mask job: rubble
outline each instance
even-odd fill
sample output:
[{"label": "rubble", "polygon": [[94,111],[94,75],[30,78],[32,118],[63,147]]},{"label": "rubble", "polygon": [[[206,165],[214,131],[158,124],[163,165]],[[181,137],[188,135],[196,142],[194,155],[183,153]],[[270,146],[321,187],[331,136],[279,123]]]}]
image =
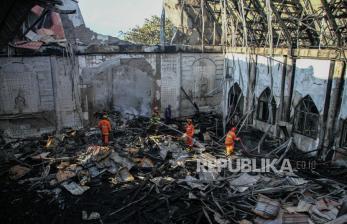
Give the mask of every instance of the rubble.
[{"label": "rubble", "polygon": [[[47,149],[46,144],[51,137],[43,136],[39,139],[26,139],[6,143],[6,148],[2,146],[1,150],[6,151],[10,159],[2,164],[1,189],[3,195],[6,191],[6,196],[0,199],[1,204],[14,203],[11,208],[2,208],[6,215],[5,221],[12,219],[25,222],[25,215],[11,216],[9,212],[28,203],[33,209],[30,217],[34,220],[41,216],[39,211],[51,208],[46,220],[38,221],[47,223],[54,219],[72,222],[97,221],[104,223],[132,223],[136,222],[157,223],[319,223],[342,223],[346,214],[339,214],[346,195],[346,183],[344,178],[329,179],[324,174],[324,169],[317,169],[310,173],[294,169],[294,173],[252,173],[230,172],[227,168],[206,172],[197,170],[197,160],[205,161],[212,164],[219,158],[224,158],[224,148],[217,143],[222,136],[218,134],[219,130],[212,130],[216,126],[213,118],[209,134],[211,139],[207,142],[197,139],[200,143],[189,153],[185,148],[184,142],[180,140],[181,134],[163,125],[157,130],[160,135],[146,131],[147,121],[143,118],[125,120],[117,114],[111,114],[110,118],[114,125],[110,146],[100,146],[100,135],[95,129],[69,130],[65,133],[57,133],[52,144]],[[265,139],[264,146],[270,148],[264,153],[275,158],[283,158],[280,153],[269,153],[285,143],[281,142],[270,147]],[[237,145],[237,154],[230,159],[249,158],[249,151]],[[200,114],[198,119],[208,127],[208,115]],[[183,129],[183,123],[176,119],[174,129]],[[249,142],[248,148],[257,148],[256,143]],[[249,135],[253,130],[245,129],[244,134]],[[23,145],[31,146],[23,151]],[[21,194],[15,189],[22,189]],[[292,155],[289,149],[287,156]]]},{"label": "rubble", "polygon": [[30,172],[31,169],[27,167],[19,165],[18,165],[11,167],[11,169],[9,171],[10,179],[17,180],[15,179],[19,179],[24,176],[29,172]]}]

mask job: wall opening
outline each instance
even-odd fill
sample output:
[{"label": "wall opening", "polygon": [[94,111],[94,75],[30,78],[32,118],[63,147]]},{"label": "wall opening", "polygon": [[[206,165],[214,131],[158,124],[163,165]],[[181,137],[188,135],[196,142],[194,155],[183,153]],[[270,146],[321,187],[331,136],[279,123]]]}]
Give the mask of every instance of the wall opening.
[{"label": "wall opening", "polygon": [[[276,119],[276,102],[273,96],[271,98],[271,90],[267,87],[262,93],[259,98],[258,102],[257,113],[257,119],[261,121],[271,123],[269,124],[274,124]],[[270,116],[270,111],[271,113],[272,116]],[[271,101],[271,105],[270,103]]]},{"label": "wall opening", "polygon": [[242,90],[241,89],[237,83],[235,83],[231,88],[229,91],[228,97],[229,101],[228,100],[229,115],[236,113],[239,115],[242,115],[243,113],[243,108],[244,98],[242,94]]},{"label": "wall opening", "polygon": [[294,132],[298,133],[305,136],[313,138],[317,138],[318,130],[319,117],[319,113],[317,108],[311,97],[308,95],[302,99],[296,107],[295,109],[294,122]]}]

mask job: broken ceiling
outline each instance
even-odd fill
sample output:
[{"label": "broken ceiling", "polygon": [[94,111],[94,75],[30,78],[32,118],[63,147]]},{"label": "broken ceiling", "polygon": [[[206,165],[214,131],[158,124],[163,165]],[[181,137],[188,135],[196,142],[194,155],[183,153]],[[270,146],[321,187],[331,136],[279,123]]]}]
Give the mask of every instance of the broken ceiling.
[{"label": "broken ceiling", "polygon": [[197,0],[165,0],[165,4],[166,14],[178,29],[174,43],[195,44],[200,44],[203,38],[206,45],[217,45],[225,43],[230,46],[243,46],[262,47],[271,45],[268,40],[272,40],[273,46],[295,48],[304,47],[308,48],[329,47],[339,47],[346,46],[347,38],[347,2],[343,0],[291,0],[207,0],[203,1]]}]

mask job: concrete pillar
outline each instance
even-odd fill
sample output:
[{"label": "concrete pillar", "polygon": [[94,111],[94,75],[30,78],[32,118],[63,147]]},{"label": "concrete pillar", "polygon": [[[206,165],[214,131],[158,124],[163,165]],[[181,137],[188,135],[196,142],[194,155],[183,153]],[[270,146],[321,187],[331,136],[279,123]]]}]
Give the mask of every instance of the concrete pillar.
[{"label": "concrete pillar", "polygon": [[327,98],[326,100],[328,105],[326,117],[325,122],[325,126],[324,139],[323,144],[322,151],[318,154],[320,158],[325,160],[328,152],[330,148],[334,145],[335,136],[334,132],[338,119],[338,115],[340,111],[341,106],[343,89],[344,83],[344,77],[346,66],[345,62],[341,61],[334,61],[331,71],[331,75],[329,77],[331,84],[330,90],[327,94]]},{"label": "concrete pillar", "polygon": [[161,63],[162,57],[161,59],[161,54],[156,54],[155,58],[156,64],[156,68],[154,76],[154,84],[153,82],[154,87],[154,91],[155,91],[153,100],[152,107],[156,106],[160,109],[158,110],[161,111],[161,88],[160,84],[161,80]]},{"label": "concrete pillar", "polygon": [[[248,76],[249,80],[247,89],[246,104],[246,112],[253,110],[254,104],[254,95],[256,80],[256,73],[257,59],[257,55],[253,55],[253,54],[249,56],[250,60],[249,63]],[[253,122],[252,121],[253,116],[250,116],[249,117],[249,122]],[[253,115],[253,111],[252,114]]]},{"label": "concrete pillar", "polygon": [[320,158],[322,154],[324,145],[324,140],[326,131],[326,127],[327,123],[328,115],[330,104],[330,97],[332,86],[332,79],[333,81],[335,63],[334,61],[330,61],[329,73],[326,91],[325,96],[323,112],[323,116],[320,116],[319,123],[319,143],[317,148],[319,149],[318,153],[317,154],[317,158]]},{"label": "concrete pillar", "polygon": [[290,121],[291,103],[293,95],[294,87],[295,76],[296,64],[296,58],[289,56],[288,56],[286,60],[286,74],[285,72],[286,77],[284,87],[284,89],[287,84],[288,88],[284,90],[283,103],[283,115],[282,120],[288,122]]},{"label": "concrete pillar", "polygon": [[284,106],[284,102],[285,86],[287,71],[287,56],[284,56],[283,61],[282,77],[281,78],[280,101],[278,112],[276,118],[277,116],[277,120],[276,122],[277,124],[279,120],[280,121],[285,120],[284,111],[285,107]]},{"label": "concrete pillar", "polygon": [[89,123],[89,115],[88,92],[88,85],[84,84],[82,84],[80,85],[81,99],[81,104],[82,112],[83,118],[82,116],[83,122],[83,126],[86,127]]},{"label": "concrete pillar", "polygon": [[275,123],[276,127],[276,137],[280,137],[280,128],[279,128],[281,121],[285,121],[285,105],[284,98],[286,82],[287,70],[287,57],[285,54],[283,57],[283,67],[281,77],[280,99],[279,106],[279,107],[276,114],[276,119]]}]

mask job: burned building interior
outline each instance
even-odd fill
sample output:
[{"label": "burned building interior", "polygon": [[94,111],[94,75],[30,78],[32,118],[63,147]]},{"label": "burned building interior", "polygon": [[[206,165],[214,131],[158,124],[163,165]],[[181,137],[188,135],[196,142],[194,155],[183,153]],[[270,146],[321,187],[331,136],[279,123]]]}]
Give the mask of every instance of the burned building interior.
[{"label": "burned building interior", "polygon": [[[160,30],[165,29],[165,18],[174,25],[174,36],[167,40],[161,32],[159,45],[138,44],[94,32],[85,23],[77,0],[3,0],[0,9],[0,209],[1,223],[216,223],[264,224],[347,223],[347,73],[346,69],[347,41],[347,0],[163,0]],[[106,133],[99,119],[109,122],[111,127]]]}]

